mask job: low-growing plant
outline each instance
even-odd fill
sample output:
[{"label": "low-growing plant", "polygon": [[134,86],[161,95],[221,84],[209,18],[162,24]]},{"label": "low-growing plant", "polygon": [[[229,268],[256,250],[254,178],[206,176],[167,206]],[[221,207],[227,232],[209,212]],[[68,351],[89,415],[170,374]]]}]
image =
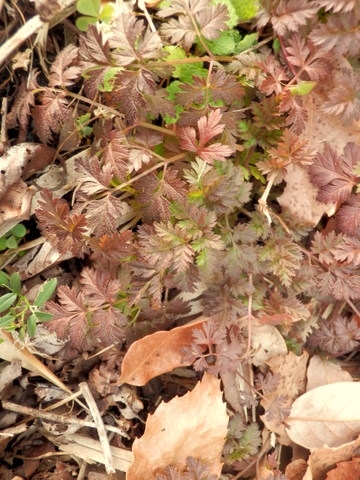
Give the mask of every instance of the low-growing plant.
[{"label": "low-growing plant", "polygon": [[31,337],[35,337],[37,324],[49,321],[52,317],[51,313],[45,312],[43,308],[45,304],[51,297],[55,291],[57,283],[57,279],[52,279],[45,282],[37,294],[34,302],[29,302],[27,295],[22,293],[22,289],[20,277],[18,272],[9,275],[2,271],[0,274],[0,289],[8,293],[3,293],[0,297],[0,312],[2,315],[0,318],[0,327],[8,331],[17,331],[20,339],[24,338],[26,334]]}]

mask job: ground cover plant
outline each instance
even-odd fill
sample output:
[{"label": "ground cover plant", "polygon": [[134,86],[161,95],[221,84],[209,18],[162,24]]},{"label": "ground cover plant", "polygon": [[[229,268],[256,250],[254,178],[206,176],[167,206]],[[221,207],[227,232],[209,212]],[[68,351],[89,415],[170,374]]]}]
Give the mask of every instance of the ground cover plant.
[{"label": "ground cover plant", "polygon": [[357,400],[360,335],[360,70],[360,4],[354,0],[209,0],[115,1],[14,1],[0,4],[2,25],[0,54],[2,111],[0,173],[0,314],[1,478],[51,479],[204,480],[322,480],[359,479],[360,412]]}]

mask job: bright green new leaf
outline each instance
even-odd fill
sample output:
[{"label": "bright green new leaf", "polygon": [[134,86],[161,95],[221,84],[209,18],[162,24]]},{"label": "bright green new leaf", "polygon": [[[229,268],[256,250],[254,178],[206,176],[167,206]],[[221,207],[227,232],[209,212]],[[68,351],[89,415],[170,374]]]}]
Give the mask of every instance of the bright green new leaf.
[{"label": "bright green new leaf", "polygon": [[27,332],[30,337],[34,337],[36,332],[37,319],[34,313],[30,315],[27,320]]},{"label": "bright green new leaf", "polygon": [[[183,82],[192,84],[192,76],[206,77],[207,73],[207,70],[203,68],[203,62],[193,62],[195,63],[174,64],[174,70],[171,75],[175,78],[179,78]],[[178,46],[167,46],[163,48],[169,54],[165,58],[166,61],[171,63],[174,60],[180,60],[184,59],[189,58],[186,53],[184,49]]]},{"label": "bright green new leaf", "polygon": [[292,95],[296,95],[303,96],[311,92],[313,89],[317,84],[316,82],[312,81],[302,81],[296,85],[292,86],[289,87],[290,92],[291,90]]},{"label": "bright green new leaf", "polygon": [[99,0],[78,0],[76,4],[76,8],[78,12],[84,15],[96,17],[98,17],[100,10],[101,1]]},{"label": "bright green new leaf", "polygon": [[10,286],[11,290],[19,296],[21,292],[21,284],[19,272],[16,272],[12,274],[10,278]]},{"label": "bright green new leaf", "polygon": [[250,20],[257,14],[259,6],[258,4],[258,0],[231,0],[231,2],[235,9],[237,15],[239,19],[239,21],[248,21]]},{"label": "bright green new leaf", "polygon": [[113,67],[108,69],[107,69],[104,75],[103,80],[103,84],[99,84],[98,86],[98,90],[102,92],[110,92],[113,90],[114,86],[114,81],[116,77],[116,75],[124,68],[118,67]]},{"label": "bright green new leaf", "polygon": [[17,297],[18,296],[14,293],[5,293],[0,299],[0,313],[5,311],[9,308],[11,307],[11,306],[15,301]]},{"label": "bright green new leaf", "polygon": [[11,233],[17,237],[20,238],[24,237],[26,234],[26,229],[24,225],[22,224],[18,224],[11,229]]},{"label": "bright green new leaf", "polygon": [[56,288],[57,284],[57,280],[58,279],[54,278],[44,283],[34,302],[34,305],[38,307],[39,307],[45,304],[44,303],[50,299]]},{"label": "bright green new leaf", "polygon": [[109,23],[113,17],[114,11],[113,5],[109,3],[105,5],[102,10],[99,17],[99,20],[105,23]]}]

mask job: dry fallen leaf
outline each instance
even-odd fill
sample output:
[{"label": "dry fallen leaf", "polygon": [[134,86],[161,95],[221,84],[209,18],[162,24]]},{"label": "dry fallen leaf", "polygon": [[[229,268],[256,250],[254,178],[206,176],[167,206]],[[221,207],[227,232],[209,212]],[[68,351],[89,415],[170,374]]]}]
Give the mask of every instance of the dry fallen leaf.
[{"label": "dry fallen leaf", "polygon": [[[301,392],[305,391],[306,375],[306,370],[308,355],[305,351],[301,356],[296,356],[292,351],[285,355],[278,355],[271,358],[266,362],[270,367],[273,374],[277,376],[278,382],[276,388],[264,396],[260,403],[264,408],[266,412],[275,400],[282,395],[286,395],[286,403],[284,406],[290,407],[293,401]],[[289,439],[284,425],[275,417],[270,419],[266,413],[260,417],[267,428],[272,432],[277,434],[279,442],[285,445],[289,445],[291,443]]]},{"label": "dry fallen leaf", "polygon": [[360,405],[359,401],[360,391],[360,384],[351,382],[341,382],[333,384],[325,385],[316,388],[308,392],[296,399],[292,406],[290,416],[286,419],[286,423],[290,426],[286,430],[288,435],[292,441],[308,449],[321,448],[325,446],[336,447],[353,440],[360,432]]},{"label": "dry fallen leaf", "polygon": [[276,355],[287,355],[288,350],[284,339],[277,328],[271,325],[253,325],[251,334],[252,348],[253,350],[251,354],[252,358],[252,363],[256,366],[264,365],[268,359]]},{"label": "dry fallen leaf", "polygon": [[309,465],[303,480],[324,480],[326,472],[335,467],[336,463],[343,461],[351,460],[354,456],[359,454],[360,450],[360,436],[352,442],[348,443],[337,448],[332,448],[326,447],[313,449],[308,460],[308,465]]},{"label": "dry fallen leaf", "polygon": [[205,373],[202,381],[197,384],[194,390],[181,397],[176,397],[168,403],[161,403],[153,415],[148,416],[144,435],[140,439],[136,439],[133,445],[134,462],[127,472],[126,480],[151,480],[155,479],[155,473],[163,469],[168,465],[181,469],[186,466],[186,457],[191,456],[200,460],[208,466],[210,474],[220,475],[222,467],[220,459],[227,432],[228,417],[226,413],[226,406],[222,399],[222,393],[220,389],[220,381],[214,377]]},{"label": "dry fallen leaf", "polygon": [[183,362],[183,347],[190,345],[193,341],[192,332],[195,327],[199,328],[204,322],[208,320],[208,317],[201,317],[194,322],[173,329],[169,331],[161,331],[148,335],[132,344],[128,350],[123,360],[121,375],[117,383],[126,383],[137,386],[145,385],[148,381],[156,376],[172,370],[177,367],[190,364]]},{"label": "dry fallen leaf", "polygon": [[343,479],[350,480],[359,480],[360,476],[360,458],[353,458],[351,461],[341,462],[337,464],[336,468],[328,472],[327,477],[326,475],[326,480],[339,480]]},{"label": "dry fallen leaf", "polygon": [[333,362],[320,357],[319,355],[314,355],[310,360],[307,372],[307,385],[306,390],[308,391],[313,389],[322,385],[330,384],[340,382],[352,382],[352,378],[350,374],[346,371],[341,369],[339,365]]},{"label": "dry fallen leaf", "polygon": [[[321,203],[316,200],[318,189],[312,185],[307,169],[299,165],[291,165],[288,172],[285,176],[286,186],[282,195],[277,199],[283,210],[289,212],[290,216],[298,221],[312,226],[316,226],[321,218],[325,213],[330,217],[336,212],[336,205]],[[313,92],[303,97],[303,106],[307,111],[309,117],[306,126],[299,139],[308,141],[311,148],[321,151],[324,141],[330,143],[332,148],[341,154],[343,149],[348,142],[353,142],[358,143],[360,138],[360,132],[356,121],[353,125],[347,126],[335,115],[325,115],[321,109],[322,98],[318,93]]]}]

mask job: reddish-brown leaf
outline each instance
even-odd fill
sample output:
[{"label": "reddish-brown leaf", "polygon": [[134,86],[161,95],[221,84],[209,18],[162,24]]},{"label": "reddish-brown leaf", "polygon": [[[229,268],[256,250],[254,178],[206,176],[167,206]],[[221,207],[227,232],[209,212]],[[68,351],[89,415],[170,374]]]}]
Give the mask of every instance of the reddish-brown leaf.
[{"label": "reddish-brown leaf", "polygon": [[190,345],[193,341],[193,329],[202,325],[208,318],[201,317],[194,322],[173,329],[169,331],[161,331],[148,335],[132,344],[125,355],[122,365],[121,375],[118,382],[139,386],[143,385],[153,378],[159,375],[172,370],[177,367],[183,366],[192,364],[184,361],[185,354],[183,348]]}]

